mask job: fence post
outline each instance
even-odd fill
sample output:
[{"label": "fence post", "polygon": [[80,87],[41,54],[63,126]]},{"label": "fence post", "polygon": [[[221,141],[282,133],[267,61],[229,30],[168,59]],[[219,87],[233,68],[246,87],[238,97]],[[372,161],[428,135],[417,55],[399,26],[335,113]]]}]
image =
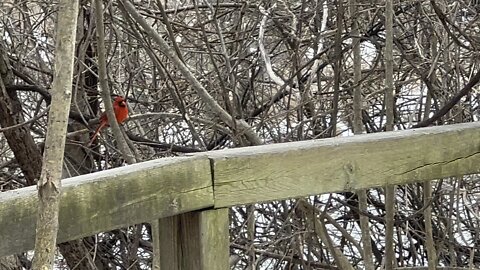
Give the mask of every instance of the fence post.
[{"label": "fence post", "polygon": [[154,236],[154,269],[167,270],[188,270],[192,269],[205,270],[222,270],[229,269],[229,235],[228,208],[191,212],[175,216],[160,219],[157,226],[152,226],[152,233]]}]

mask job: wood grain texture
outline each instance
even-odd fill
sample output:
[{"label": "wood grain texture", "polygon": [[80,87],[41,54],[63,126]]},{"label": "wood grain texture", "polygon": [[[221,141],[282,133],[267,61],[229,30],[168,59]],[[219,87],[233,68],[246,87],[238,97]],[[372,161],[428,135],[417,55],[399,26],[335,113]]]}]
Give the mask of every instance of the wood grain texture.
[{"label": "wood grain texture", "polygon": [[[354,190],[392,184],[403,184],[452,176],[480,173],[480,122],[394,132],[389,132],[348,137],[241,148],[196,154],[191,157],[165,158],[64,180],[60,208],[60,229],[57,241],[61,242],[128,225],[213,207],[220,208],[236,205],[333,192]],[[37,200],[35,187],[0,193],[0,256],[21,252],[32,248],[35,231]],[[205,226],[210,226],[210,217],[205,220]],[[214,175],[214,185],[212,191],[212,171]],[[195,224],[204,222],[198,219]]]},{"label": "wood grain texture", "polygon": [[201,249],[200,253],[201,259],[201,269],[206,270],[222,270],[230,268],[229,261],[229,222],[228,209],[225,208],[200,212],[200,221],[199,219]]},{"label": "wood grain texture", "polygon": [[218,151],[207,153],[213,164],[214,177],[215,207],[220,208],[229,206],[333,192],[355,190],[380,186],[388,184],[403,184],[480,172],[480,122],[393,132],[389,132],[328,139],[259,146]]},{"label": "wood grain texture", "polygon": [[223,270],[229,268],[229,229],[228,208],[192,212],[170,217],[163,218],[159,220],[159,230],[153,231],[158,234],[160,239],[159,254],[160,269],[177,270],[187,270],[191,269],[206,270]]},{"label": "wood grain texture", "polygon": [[[164,217],[213,206],[213,195],[209,160],[205,157],[184,157],[180,158],[166,158],[67,179],[62,182],[63,187],[60,204],[58,243],[101,232],[158,218]],[[21,252],[33,248],[34,241],[37,205],[38,201],[35,186],[12,191],[0,193],[0,234],[2,238],[0,242],[0,256]]]},{"label": "wood grain texture", "polygon": [[157,233],[159,240],[159,244],[158,249],[155,253],[155,255],[160,256],[154,259],[159,262],[160,267],[158,268],[161,270],[165,269],[174,270],[179,270],[181,267],[181,260],[182,256],[181,245],[181,215],[175,215],[177,216],[166,217],[158,220],[158,230],[152,232],[153,234]]}]

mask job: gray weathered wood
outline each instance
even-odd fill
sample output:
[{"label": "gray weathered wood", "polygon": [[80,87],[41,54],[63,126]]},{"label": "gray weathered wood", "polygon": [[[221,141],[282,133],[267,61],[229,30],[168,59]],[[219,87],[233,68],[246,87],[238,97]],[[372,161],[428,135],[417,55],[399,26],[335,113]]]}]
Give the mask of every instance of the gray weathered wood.
[{"label": "gray weathered wood", "polygon": [[229,262],[229,223],[228,208],[223,208],[221,209],[204,211],[200,212],[199,226],[201,243],[202,243],[200,250],[201,262],[201,269],[206,270],[219,270],[230,269]]},{"label": "gray weathered wood", "polygon": [[159,252],[160,258],[156,259],[160,262],[160,270],[187,270],[191,269],[206,270],[223,270],[229,268],[229,247],[228,208],[209,210],[187,213],[176,216],[164,218],[160,219],[158,229],[153,232],[158,234],[160,239]]},{"label": "gray weathered wood", "polygon": [[354,190],[392,184],[402,184],[480,172],[480,122],[393,132],[389,132],[338,138],[251,147],[211,152],[207,155],[213,160],[215,200],[215,208],[324,193]]},{"label": "gray weathered wood", "polygon": [[156,248],[154,245],[155,252],[153,253],[158,257],[153,260],[159,262],[160,266],[160,270],[164,270],[167,269],[172,270],[176,270],[180,269],[180,259],[182,255],[181,248],[180,234],[180,230],[181,222],[180,215],[175,215],[177,216],[166,217],[158,220],[159,226],[152,232],[154,238],[159,238],[159,244]]},{"label": "gray weathered wood", "polygon": [[[60,205],[60,228],[58,242],[74,239],[123,226],[170,216],[214,206],[220,208],[228,206],[332,192],[367,188],[389,184],[402,184],[480,172],[480,122],[395,132],[390,132],[349,137],[271,145],[216,151],[191,157],[169,158],[141,163],[125,167],[73,178],[62,181],[64,187]],[[0,193],[0,256],[21,252],[32,248],[34,240],[37,197],[35,187]],[[212,171],[214,171],[214,196],[212,188]]]},{"label": "gray weathered wood", "polygon": [[[161,268],[160,253],[160,238],[159,234],[160,230],[160,221],[163,219],[156,219],[150,222],[152,231],[151,236],[152,237],[151,241],[153,245],[153,249],[152,268],[154,270],[160,270]],[[164,218],[165,219],[169,217]]]},{"label": "gray weathered wood", "polygon": [[[62,242],[128,225],[213,206],[213,195],[209,160],[205,157],[169,158],[146,162],[124,167],[72,178],[62,181],[63,187],[60,204],[60,208],[58,242]],[[21,252],[33,248],[34,242],[37,205],[37,199],[35,186],[21,189],[0,193],[0,235],[2,239],[0,243],[0,256]]]}]

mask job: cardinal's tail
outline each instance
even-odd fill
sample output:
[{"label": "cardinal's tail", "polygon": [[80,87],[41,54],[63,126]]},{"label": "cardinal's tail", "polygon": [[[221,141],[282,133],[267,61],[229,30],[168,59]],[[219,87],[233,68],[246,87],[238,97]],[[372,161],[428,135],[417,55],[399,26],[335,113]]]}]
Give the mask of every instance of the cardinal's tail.
[{"label": "cardinal's tail", "polygon": [[93,143],[100,132],[106,125],[107,123],[107,121],[101,121],[101,122],[95,131],[91,139],[87,145],[88,148],[92,143]]}]

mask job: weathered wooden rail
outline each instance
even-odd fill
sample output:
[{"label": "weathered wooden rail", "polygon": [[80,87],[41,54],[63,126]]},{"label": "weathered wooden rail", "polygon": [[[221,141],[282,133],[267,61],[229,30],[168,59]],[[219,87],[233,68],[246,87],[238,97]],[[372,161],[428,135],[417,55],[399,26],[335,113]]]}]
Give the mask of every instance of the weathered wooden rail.
[{"label": "weathered wooden rail", "polygon": [[[62,242],[137,223],[160,219],[153,228],[160,236],[160,260],[165,269],[189,269],[192,264],[197,269],[228,269],[228,217],[226,208],[230,206],[340,191],[354,190],[392,184],[403,184],[461,175],[480,173],[480,122],[347,137],[259,146],[225,150],[196,154],[188,157],[168,158],[156,160],[64,180],[59,221],[60,225],[58,241]],[[34,248],[34,241],[37,197],[35,186],[1,193],[0,194],[0,256],[21,252]],[[171,233],[179,222],[188,223],[190,230],[179,233]],[[183,249],[183,254],[193,254],[187,261],[180,257],[180,245]],[[225,252],[217,252],[224,247]],[[219,263],[223,257],[225,264]]]}]

